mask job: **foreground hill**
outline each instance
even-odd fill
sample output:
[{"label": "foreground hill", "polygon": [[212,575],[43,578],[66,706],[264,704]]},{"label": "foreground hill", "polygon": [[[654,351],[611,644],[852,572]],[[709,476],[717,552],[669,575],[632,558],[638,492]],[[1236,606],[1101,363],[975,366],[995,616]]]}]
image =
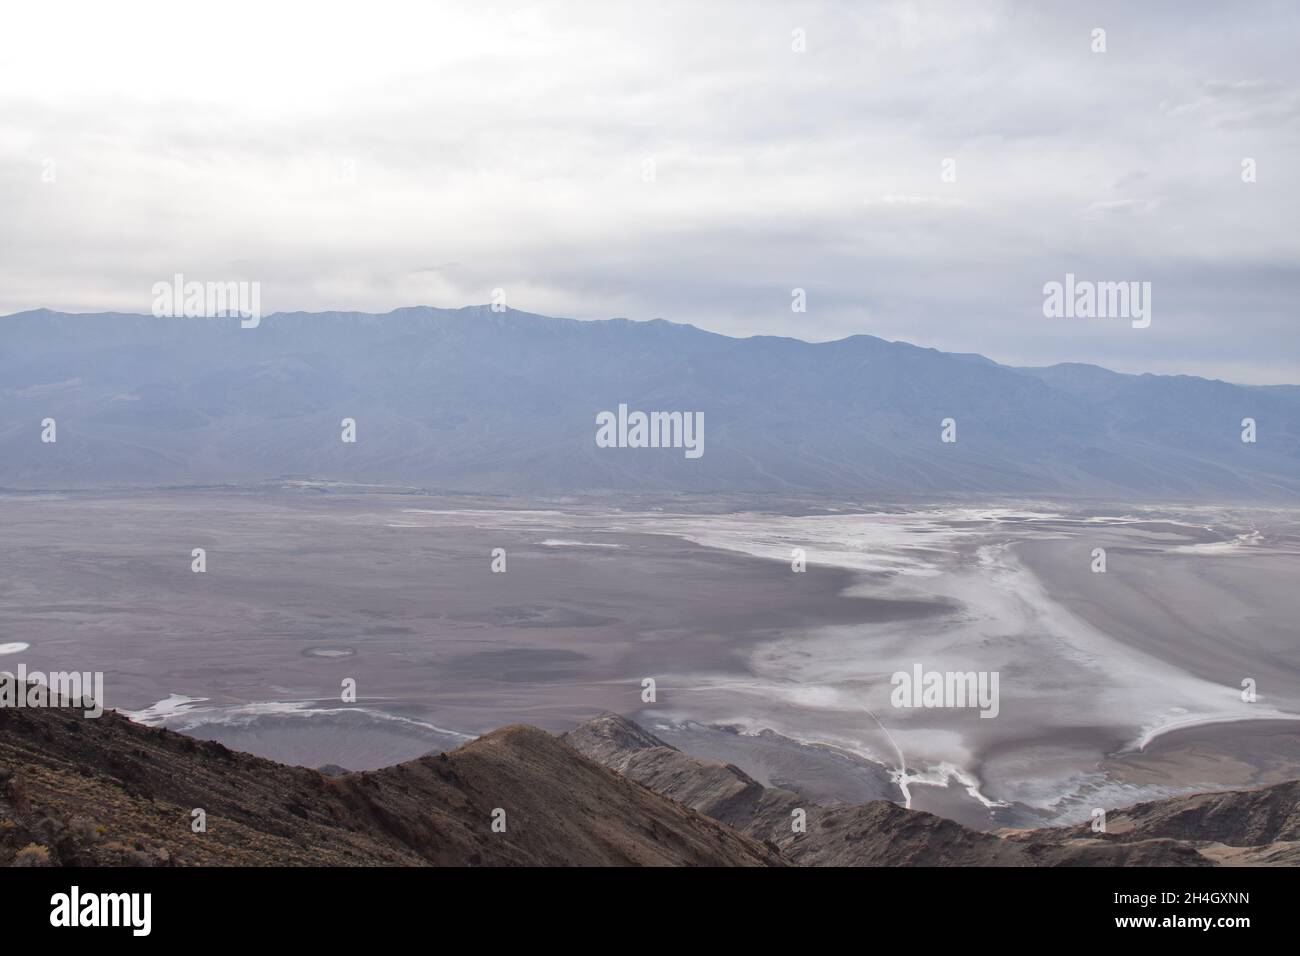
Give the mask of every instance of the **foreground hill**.
[{"label": "foreground hill", "polygon": [[[1093,496],[1290,500],[1300,491],[1300,404],[1295,389],[1250,387],[1186,376],[1124,375],[1081,364],[1029,370],[862,335],[824,344],[770,337],[736,339],[669,322],[577,321],[476,307],[458,310],[411,308],[387,313],[274,314],[247,330],[235,319],[163,318],[117,314],[73,315],[40,310],[0,318],[0,487],[32,488],[256,481],[289,474],[440,489],[517,493],[603,491],[1088,494]],[[688,460],[681,449],[596,448],[596,415],[622,403],[632,410],[704,413],[704,454]],[[356,420],[356,444],[340,441],[342,419]],[[1242,419],[1257,422],[1257,442],[1241,442]],[[941,421],[957,421],[956,443],[941,442]],[[41,442],[41,422],[57,422],[57,442]]]},{"label": "foreground hill", "polygon": [[[502,728],[447,754],[432,755],[374,772],[333,776],[230,751],[224,746],[138,725],[110,711],[98,720],[84,720],[76,710],[0,710],[0,863],[83,865],[681,865],[731,866],[780,865],[778,855],[770,848],[648,790],[583,757],[548,733],[522,725]],[[190,832],[194,808],[206,810],[207,833]],[[493,810],[505,809],[506,832],[492,832]]]},{"label": "foreground hill", "polygon": [[[279,764],[171,732],[135,724],[112,712],[90,721],[72,709],[0,710],[0,865],[378,865],[507,866],[1056,865],[1300,864],[1300,784],[1291,783],[1252,792],[1208,794],[1147,804],[1112,814],[1109,834],[1098,837],[1085,827],[988,834],[883,801],[860,806],[817,807],[790,791],[763,787],[734,767],[684,755],[623,718],[603,716],[559,738],[527,726],[505,727],[456,749],[372,772],[331,774]],[[793,834],[789,814],[796,808],[807,810],[807,833]],[[191,832],[192,810],[206,811],[206,833]],[[505,833],[492,830],[497,809],[505,810]]]}]

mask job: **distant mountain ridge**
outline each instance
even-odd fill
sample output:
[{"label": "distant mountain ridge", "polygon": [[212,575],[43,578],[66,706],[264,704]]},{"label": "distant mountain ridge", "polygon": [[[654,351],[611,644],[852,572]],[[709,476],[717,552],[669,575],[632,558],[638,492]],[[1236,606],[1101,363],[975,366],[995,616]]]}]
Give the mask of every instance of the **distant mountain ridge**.
[{"label": "distant mountain ridge", "polygon": [[[976,355],[947,353],[863,335],[820,344],[765,336],[737,339],[666,321],[578,321],[479,306],[455,310],[405,308],[382,315],[355,312],[275,313],[250,330],[236,320],[30,311],[0,318],[0,487],[33,488],[258,481],[285,475],[504,493],[629,491],[875,493],[968,493],[1288,500],[1300,492],[1300,388],[1243,386],[1187,376],[1128,375],[1080,364],[1015,369]],[[597,448],[596,415],[622,403],[635,410],[704,412],[704,455],[691,461],[678,449]],[[340,441],[342,419],[356,419],[357,443]],[[41,421],[56,419],[57,443],[41,442]],[[1240,440],[1245,417],[1257,421],[1258,442]],[[956,420],[956,443],[941,442],[941,422]]]}]

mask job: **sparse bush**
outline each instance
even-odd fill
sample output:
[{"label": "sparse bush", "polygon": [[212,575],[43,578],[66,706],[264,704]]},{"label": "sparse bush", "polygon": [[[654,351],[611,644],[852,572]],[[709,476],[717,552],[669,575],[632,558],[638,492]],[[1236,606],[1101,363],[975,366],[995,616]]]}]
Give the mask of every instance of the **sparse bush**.
[{"label": "sparse bush", "polygon": [[69,828],[76,838],[85,843],[94,843],[102,829],[95,824],[92,820],[84,816],[76,816],[70,821]]},{"label": "sparse bush", "polygon": [[50,858],[48,849],[38,844],[32,843],[18,851],[15,855],[13,863],[14,867],[42,867],[50,865]]}]

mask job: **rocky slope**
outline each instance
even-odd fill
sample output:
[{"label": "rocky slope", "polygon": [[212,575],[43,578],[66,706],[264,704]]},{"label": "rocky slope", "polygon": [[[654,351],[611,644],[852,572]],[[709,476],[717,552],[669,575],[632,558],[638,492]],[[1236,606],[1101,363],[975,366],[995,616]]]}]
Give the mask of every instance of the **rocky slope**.
[{"label": "rocky slope", "polygon": [[[137,725],[110,711],[98,720],[83,719],[77,710],[0,710],[0,865],[690,865],[727,866],[780,865],[782,861],[770,848],[648,790],[583,757],[550,734],[524,725],[502,728],[449,753],[428,756],[379,771],[331,777],[311,769],[286,766],[173,733]],[[206,811],[206,833],[191,832],[193,809]],[[505,833],[492,831],[493,810],[505,809]]]},{"label": "rocky slope", "polygon": [[[506,726],[458,748],[377,771],[331,775],[231,751],[223,745],[135,724],[112,712],[92,721],[69,709],[0,709],[0,865],[698,865],[709,866],[854,865],[1145,865],[1300,864],[1300,782],[1255,791],[1205,794],[1141,805],[1111,814],[1107,835],[1092,834],[1088,827],[983,833],[881,800],[860,806],[817,806],[793,791],[764,787],[735,767],[686,755],[621,716],[604,715],[559,738],[529,726]],[[793,833],[792,811],[806,811],[807,832]],[[193,810],[206,813],[206,832],[192,832]],[[492,828],[496,810],[504,810],[505,832]]]},{"label": "rocky slope", "polygon": [[[762,786],[735,766],[697,758],[677,750],[621,716],[603,715],[562,736],[576,750],[661,794],[719,820],[755,838],[774,843],[791,862],[802,865],[1121,865],[1206,866],[1220,864],[1300,864],[1300,781],[1253,791],[1203,794],[1138,805],[1109,815],[1106,834],[1094,834],[1089,826],[982,833],[941,818],[881,800],[860,806],[818,806],[793,791]],[[799,808],[806,813],[806,833],[793,833],[792,813]]]}]

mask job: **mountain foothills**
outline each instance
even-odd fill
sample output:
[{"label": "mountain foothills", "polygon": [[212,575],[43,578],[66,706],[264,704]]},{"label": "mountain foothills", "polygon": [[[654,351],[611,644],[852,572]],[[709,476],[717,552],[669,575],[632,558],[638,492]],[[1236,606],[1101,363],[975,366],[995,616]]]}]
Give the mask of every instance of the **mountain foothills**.
[{"label": "mountain foothills", "polygon": [[[138,725],[111,711],[98,720],[85,720],[75,708],[0,711],[0,865],[594,865],[784,866],[789,865],[1210,865],[1300,863],[1300,783],[1287,783],[1259,790],[1168,799],[1112,813],[1106,835],[1079,828],[985,833],[883,801],[860,806],[816,807],[792,791],[764,788],[734,767],[684,755],[620,716],[602,716],[559,738],[527,726],[504,727],[460,747],[369,773],[329,773],[275,763],[176,733]],[[806,810],[807,832],[794,834],[790,822],[792,809]],[[204,810],[205,832],[193,832],[194,810]]]},{"label": "mountain foothills", "polygon": [[[577,321],[475,307],[457,310],[411,308],[380,315],[357,313],[275,313],[248,329],[237,320],[32,311],[0,318],[0,487],[35,488],[245,482],[295,475],[358,482],[410,484],[429,489],[523,493],[605,491],[1087,494],[1097,496],[1284,500],[1300,492],[1300,388],[1243,386],[1186,376],[1126,375],[1083,364],[1025,369],[861,335],[823,344],[771,337],[736,339],[669,322]],[[625,405],[633,410],[679,412],[703,423],[702,455],[684,455],[681,448],[599,447],[596,421]],[[341,441],[343,419],[354,419],[356,442]],[[1246,418],[1255,421],[1255,442],[1241,440]],[[42,441],[45,420],[54,419],[56,442]]]},{"label": "mountain foothills", "polygon": [[[1088,823],[1077,827],[979,832],[942,818],[882,800],[860,805],[816,805],[794,791],[762,786],[737,767],[684,754],[620,715],[602,715],[561,736],[576,750],[659,793],[779,848],[784,858],[795,865],[832,866],[886,865],[1117,866],[1295,865],[1300,858],[1300,782],[1290,782],[1252,791],[1213,793],[1165,799],[1109,812],[1105,834],[1094,833]],[[795,834],[790,816],[797,808],[805,812],[806,832]]]}]

